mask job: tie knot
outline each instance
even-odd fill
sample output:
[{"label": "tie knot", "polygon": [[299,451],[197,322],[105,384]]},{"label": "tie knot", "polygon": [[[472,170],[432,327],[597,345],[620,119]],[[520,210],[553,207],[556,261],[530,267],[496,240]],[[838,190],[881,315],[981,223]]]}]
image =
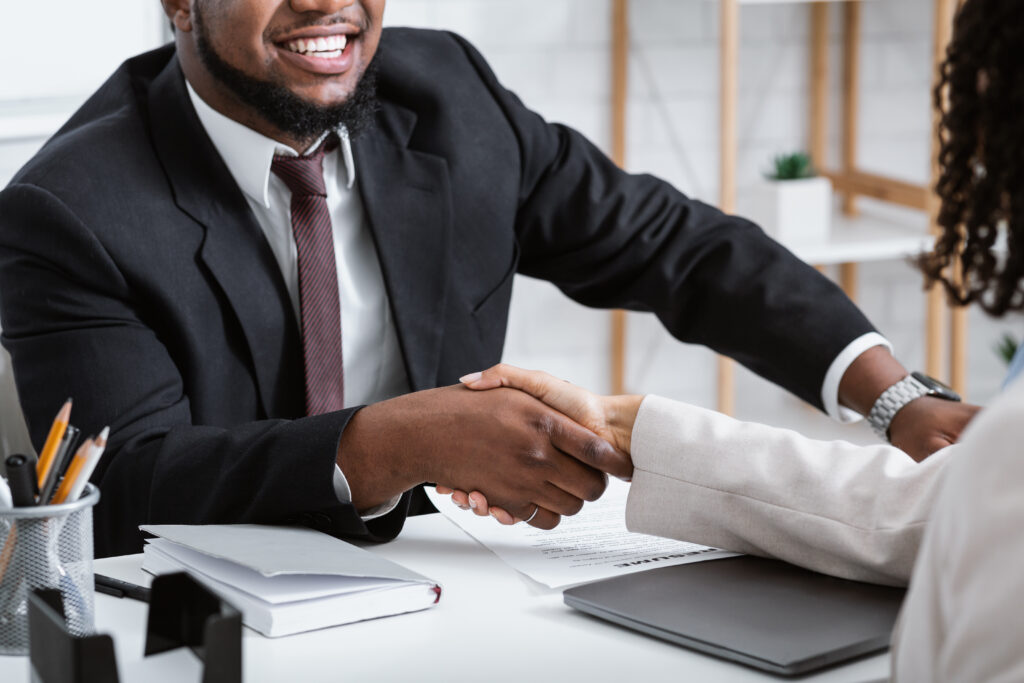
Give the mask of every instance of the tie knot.
[{"label": "tie knot", "polygon": [[274,155],[271,169],[286,185],[294,196],[326,196],[326,189],[324,180],[322,163],[325,154],[333,149],[337,145],[337,140],[334,135],[330,135],[313,153],[301,156]]}]

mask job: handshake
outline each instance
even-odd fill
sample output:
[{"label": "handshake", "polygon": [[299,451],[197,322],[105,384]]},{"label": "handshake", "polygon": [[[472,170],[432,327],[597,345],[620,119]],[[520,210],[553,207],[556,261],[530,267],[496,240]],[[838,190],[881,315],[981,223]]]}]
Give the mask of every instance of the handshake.
[{"label": "handshake", "polygon": [[502,364],[461,378],[462,386],[449,389],[488,393],[507,402],[504,410],[491,416],[496,428],[494,441],[483,452],[475,453],[475,472],[452,472],[450,478],[437,478],[437,492],[451,495],[454,503],[481,516],[489,514],[504,525],[523,521],[542,530],[556,527],[562,516],[577,514],[585,501],[594,501],[606,490],[608,474],[628,480],[634,471],[630,455],[630,437],[643,396],[600,396],[545,373]]},{"label": "handshake", "polygon": [[[552,529],[564,515],[577,514],[585,501],[597,500],[604,492],[609,474],[624,479],[632,478],[631,437],[643,396],[599,396],[543,373],[501,365],[461,378],[461,384],[407,394],[367,406],[354,414],[339,441],[337,462],[348,479],[354,507],[361,511],[378,509],[419,484],[435,482],[439,493],[451,494],[455,504],[510,525],[522,520],[537,528]],[[892,443],[919,461],[954,442],[979,409],[975,406],[924,396],[907,404],[893,419],[889,432]],[[852,374],[851,385],[859,386],[876,375],[878,353],[895,363],[883,347],[864,352],[848,370],[840,386],[840,399],[848,376]],[[877,396],[879,382],[866,382],[868,389],[859,393]],[[874,399],[857,407],[864,414]],[[853,372],[859,363],[868,368]]]}]

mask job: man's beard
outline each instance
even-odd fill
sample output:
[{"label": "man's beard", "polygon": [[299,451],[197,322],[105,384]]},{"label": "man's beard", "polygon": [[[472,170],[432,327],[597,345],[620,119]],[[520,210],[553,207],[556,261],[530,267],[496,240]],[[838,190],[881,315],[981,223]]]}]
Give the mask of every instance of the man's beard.
[{"label": "man's beard", "polygon": [[314,140],[324,133],[344,125],[350,136],[354,137],[372,121],[378,105],[376,97],[376,59],[372,60],[358,81],[355,90],[343,103],[332,105],[319,105],[304,100],[282,85],[256,78],[227,63],[215,50],[207,34],[200,12],[200,3],[196,3],[193,13],[199,58],[208,71],[241,101],[254,109],[269,123],[283,133],[305,140]]}]

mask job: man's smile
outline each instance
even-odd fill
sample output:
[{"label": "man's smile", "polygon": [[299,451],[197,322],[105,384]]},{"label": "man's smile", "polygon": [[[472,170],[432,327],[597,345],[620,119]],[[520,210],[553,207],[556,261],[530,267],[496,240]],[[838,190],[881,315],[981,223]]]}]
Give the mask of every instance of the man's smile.
[{"label": "man's smile", "polygon": [[308,72],[326,75],[338,75],[347,71],[355,64],[354,56],[355,48],[360,34],[358,29],[348,24],[340,24],[329,26],[311,27],[294,32],[273,43],[283,61]]},{"label": "man's smile", "polygon": [[333,36],[305,39],[301,38],[289,41],[285,45],[288,50],[308,56],[323,58],[332,58],[340,56],[347,44],[347,37],[343,34]]}]

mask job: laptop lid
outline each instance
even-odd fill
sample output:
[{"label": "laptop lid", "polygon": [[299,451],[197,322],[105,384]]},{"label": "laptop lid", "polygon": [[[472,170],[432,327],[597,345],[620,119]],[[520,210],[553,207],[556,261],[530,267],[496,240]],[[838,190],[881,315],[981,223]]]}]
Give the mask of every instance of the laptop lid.
[{"label": "laptop lid", "polygon": [[601,581],[565,590],[565,604],[600,618],[708,654],[778,674],[798,675],[887,648],[905,590],[835,578],[776,561],[750,556],[731,558],[662,568]]}]

